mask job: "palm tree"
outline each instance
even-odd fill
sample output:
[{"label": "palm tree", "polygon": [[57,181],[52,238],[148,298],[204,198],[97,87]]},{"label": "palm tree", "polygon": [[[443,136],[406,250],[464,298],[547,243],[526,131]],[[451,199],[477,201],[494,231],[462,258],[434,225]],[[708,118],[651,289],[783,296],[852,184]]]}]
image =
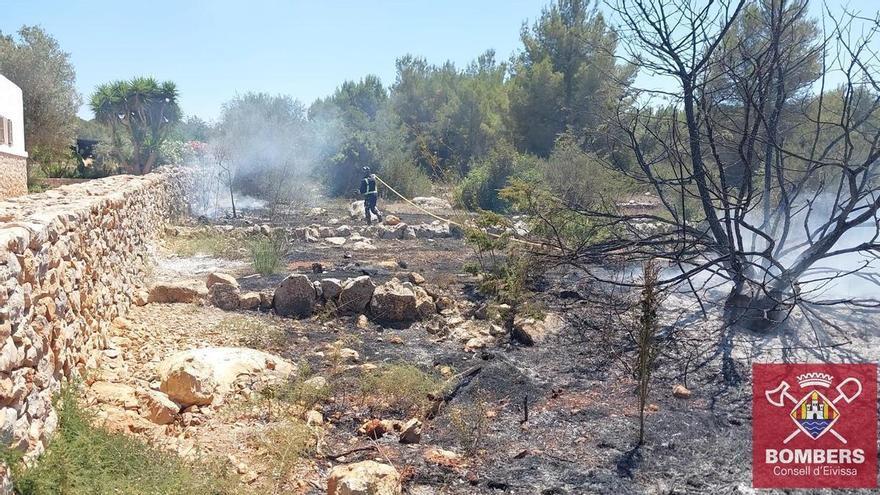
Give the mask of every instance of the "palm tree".
[{"label": "palm tree", "polygon": [[146,174],[152,170],[158,158],[159,149],[173,126],[180,119],[181,113],[177,100],[178,94],[175,83],[168,81],[160,83],[153,78],[140,77],[127,81],[117,81],[99,86],[90,101],[90,105],[97,119],[109,125],[114,135],[114,148],[120,150],[123,143],[123,135],[130,142],[132,149],[130,160],[126,160],[130,171],[135,174]]}]

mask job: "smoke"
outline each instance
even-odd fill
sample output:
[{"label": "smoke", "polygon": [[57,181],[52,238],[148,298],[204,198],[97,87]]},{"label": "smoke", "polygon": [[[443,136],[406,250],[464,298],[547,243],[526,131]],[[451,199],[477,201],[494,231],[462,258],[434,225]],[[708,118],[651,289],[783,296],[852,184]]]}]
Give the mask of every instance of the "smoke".
[{"label": "smoke", "polygon": [[316,170],[327,158],[339,141],[338,124],[332,119],[309,120],[305,106],[288,96],[274,96],[262,93],[248,93],[236,97],[224,104],[220,118],[208,143],[192,160],[204,170],[199,186],[200,194],[204,197],[198,214],[213,216],[231,213],[234,200],[236,210],[290,208],[308,205],[316,201],[317,189],[312,187]]}]

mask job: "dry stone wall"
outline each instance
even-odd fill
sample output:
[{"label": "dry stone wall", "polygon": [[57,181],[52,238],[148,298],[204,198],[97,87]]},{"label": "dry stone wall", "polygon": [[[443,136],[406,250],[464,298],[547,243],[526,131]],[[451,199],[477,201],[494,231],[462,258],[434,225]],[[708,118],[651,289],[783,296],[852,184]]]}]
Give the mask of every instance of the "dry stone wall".
[{"label": "dry stone wall", "polygon": [[26,158],[4,152],[0,152],[0,199],[10,198],[27,194],[27,171]]},{"label": "dry stone wall", "polygon": [[149,262],[149,246],[169,219],[183,212],[188,175],[181,169],[166,168],[145,176],[117,176],[63,187],[40,194],[25,196],[0,202],[0,376],[0,441],[32,456],[40,454],[57,425],[57,416],[51,406],[52,395],[57,392],[63,379],[76,376],[96,361],[101,349],[105,348],[111,320],[128,312],[134,292],[142,285]]}]

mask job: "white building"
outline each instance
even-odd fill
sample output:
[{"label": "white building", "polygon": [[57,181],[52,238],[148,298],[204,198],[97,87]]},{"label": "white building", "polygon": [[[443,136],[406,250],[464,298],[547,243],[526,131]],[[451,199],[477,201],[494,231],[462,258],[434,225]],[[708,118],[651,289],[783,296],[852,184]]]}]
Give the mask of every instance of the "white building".
[{"label": "white building", "polygon": [[27,159],[28,155],[25,150],[22,90],[6,78],[0,73],[0,199],[27,194]]}]

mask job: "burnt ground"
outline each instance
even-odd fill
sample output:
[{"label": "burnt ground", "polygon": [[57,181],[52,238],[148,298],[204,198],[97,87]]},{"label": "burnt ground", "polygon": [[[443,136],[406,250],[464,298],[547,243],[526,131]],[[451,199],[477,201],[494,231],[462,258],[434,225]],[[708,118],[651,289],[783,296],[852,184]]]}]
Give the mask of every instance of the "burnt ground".
[{"label": "burnt ground", "polygon": [[[267,480],[268,461],[243,447],[249,429],[258,429],[266,419],[258,414],[231,419],[219,413],[207,414],[200,425],[171,425],[162,437],[186,438],[186,447],[211,456],[245,458],[259,475],[250,484],[261,493],[325,493],[325,475],[332,466],[372,458],[393,464],[406,477],[405,494],[751,493],[751,406],[750,363],[766,361],[844,361],[877,360],[878,330],[874,313],[824,314],[857,330],[812,329],[802,314],[794,315],[788,329],[774,335],[733,335],[731,357],[740,382],[728,385],[722,377],[722,341],[726,340],[716,308],[709,307],[705,318],[694,300],[673,294],[664,305],[664,349],[657,362],[647,420],[647,441],[635,450],[639,414],[631,370],[632,343],[620,319],[607,318],[605,305],[611,296],[575,273],[556,268],[533,280],[537,300],[546,309],[566,316],[567,329],[536,346],[522,346],[504,335],[485,347],[472,349],[455,339],[433,336],[419,321],[407,328],[386,328],[371,322],[366,330],[357,329],[353,318],[321,314],[305,320],[289,320],[258,312],[239,312],[246,317],[283,329],[283,338],[248,343],[300,363],[308,363],[315,373],[338,381],[333,396],[321,406],[326,422],[319,454],[303,460],[295,480]],[[462,265],[474,255],[461,239],[374,240],[377,250],[351,251],[321,243],[293,242],[282,273],[265,277],[254,275],[245,261],[189,260],[162,255],[156,277],[196,276],[216,268],[236,274],[244,291],[274,288],[288,273],[344,278],[368,273],[379,282],[414,271],[421,273],[435,290],[453,296],[464,314],[484,300],[476,289],[477,279],[462,272]],[[425,421],[422,440],[417,445],[401,445],[392,434],[373,442],[356,433],[362,422],[377,415],[372,402],[360,396],[352,379],[373,364],[407,362],[437,374],[445,366],[457,372],[479,368],[479,373],[432,419]],[[135,310],[130,317],[133,327],[147,328],[145,341],[165,332],[175,333],[153,352],[132,360],[130,367],[147,366],[175,348],[199,345],[236,345],[241,337],[218,333],[218,324],[231,314],[212,308],[152,304]],[[323,214],[275,218],[270,225],[289,230],[308,224],[358,225],[346,215],[347,204],[327,202]],[[485,421],[485,433],[475,441],[474,452],[468,453],[462,439],[464,435],[443,410],[458,406],[474,406]],[[360,363],[341,368],[322,352],[339,340],[360,353]],[[403,203],[385,206],[406,223],[429,223],[432,219]],[[271,222],[252,211],[249,217],[226,222],[241,228]],[[452,461],[436,461],[427,451],[440,448],[461,454]],[[672,386],[685,384],[694,394],[688,400],[672,397]],[[313,275],[312,264],[321,263],[323,274]]]}]

